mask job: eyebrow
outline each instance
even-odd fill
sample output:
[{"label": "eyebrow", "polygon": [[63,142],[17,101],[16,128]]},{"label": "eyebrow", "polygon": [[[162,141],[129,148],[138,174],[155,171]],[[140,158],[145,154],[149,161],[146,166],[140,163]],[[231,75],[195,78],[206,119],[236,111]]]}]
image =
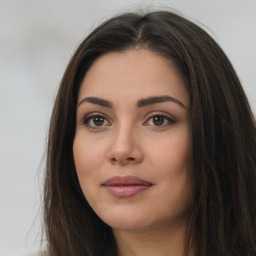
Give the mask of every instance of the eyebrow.
[{"label": "eyebrow", "polygon": [[112,108],[113,106],[113,104],[109,101],[101,98],[95,97],[85,97],[87,98],[83,98],[78,104],[78,106],[79,106],[84,103],[87,102],[94,104],[95,104],[106,107]]},{"label": "eyebrow", "polygon": [[185,105],[180,101],[177,99],[167,95],[163,95],[165,96],[156,96],[143,99],[139,100],[137,104],[138,107],[142,107],[154,104],[166,102],[172,102],[177,104],[182,107],[186,109]]},{"label": "eyebrow", "polygon": [[[186,107],[182,102],[177,99],[167,95],[162,95],[164,96],[155,96],[143,99],[140,99],[137,103],[137,107],[143,107],[154,104],[166,102],[172,102],[177,104],[182,107],[186,109]],[[101,98],[95,97],[85,97],[87,98],[83,98],[78,104],[78,106],[79,106],[84,103],[87,102],[105,107],[112,108],[113,108],[113,104],[109,101]]]}]

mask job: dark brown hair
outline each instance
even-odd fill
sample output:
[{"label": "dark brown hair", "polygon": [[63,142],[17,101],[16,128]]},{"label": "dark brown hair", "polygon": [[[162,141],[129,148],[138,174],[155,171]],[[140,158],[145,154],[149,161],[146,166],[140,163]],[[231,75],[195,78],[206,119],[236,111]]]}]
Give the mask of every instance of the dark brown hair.
[{"label": "dark brown hair", "polygon": [[156,11],[145,14],[128,13],[120,15],[109,20],[94,30],[80,45],[68,65],[60,85],[53,110],[49,132],[44,200],[44,210],[45,228],[49,254],[53,256],[117,256],[117,247],[110,227],[99,219],[88,204],[80,188],[74,164],[72,148],[75,133],[77,98],[80,85],[82,80],[93,61],[103,54],[112,51],[121,51],[131,48],[144,48],[155,52],[170,60],[174,61],[186,81],[191,103],[190,112],[193,146],[193,179],[195,190],[195,195],[192,207],[190,222],[192,229],[188,228],[184,253],[188,252],[189,242],[193,241],[196,245],[196,256],[235,256],[256,255],[256,131],[255,120],[249,106],[247,99],[236,74],[229,60],[214,40],[198,26],[177,14],[165,11]]}]

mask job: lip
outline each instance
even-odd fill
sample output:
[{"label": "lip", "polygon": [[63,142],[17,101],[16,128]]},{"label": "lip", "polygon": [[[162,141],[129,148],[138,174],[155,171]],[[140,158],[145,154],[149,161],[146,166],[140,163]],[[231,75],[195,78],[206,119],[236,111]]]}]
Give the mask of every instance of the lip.
[{"label": "lip", "polygon": [[138,194],[147,190],[153,186],[154,185],[150,182],[134,176],[115,176],[105,181],[102,185],[110,194],[116,197],[123,198],[133,197],[134,196]]}]

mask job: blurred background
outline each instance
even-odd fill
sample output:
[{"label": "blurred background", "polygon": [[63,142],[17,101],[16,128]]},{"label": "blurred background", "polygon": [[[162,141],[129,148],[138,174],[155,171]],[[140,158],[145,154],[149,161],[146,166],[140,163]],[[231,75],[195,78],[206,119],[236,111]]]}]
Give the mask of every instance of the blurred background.
[{"label": "blurred background", "polygon": [[255,114],[256,112],[256,0],[161,0],[157,1],[123,0],[61,0],[46,0],[42,1],[30,0],[0,0],[0,146],[0,256],[17,256],[36,251],[40,248],[41,228],[41,214],[40,210],[45,144],[50,115],[56,91],[65,68],[71,56],[78,45],[85,36],[102,21],[121,11],[156,8],[174,8],[204,28],[222,47],[232,62],[241,80]]}]

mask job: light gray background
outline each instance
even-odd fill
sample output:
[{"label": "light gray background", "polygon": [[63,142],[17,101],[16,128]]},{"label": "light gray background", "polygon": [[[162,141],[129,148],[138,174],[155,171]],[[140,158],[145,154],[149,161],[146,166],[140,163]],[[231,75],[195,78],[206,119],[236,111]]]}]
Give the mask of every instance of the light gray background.
[{"label": "light gray background", "polygon": [[211,34],[224,50],[233,64],[243,84],[253,109],[256,114],[256,69],[256,0],[168,0],[164,1],[114,0],[69,0],[46,0],[42,1],[30,0],[0,0],[0,163],[0,256],[19,255],[38,249],[40,240],[40,214],[38,214],[40,203],[40,189],[43,173],[43,165],[39,168],[44,151],[48,124],[54,97],[60,80],[68,61],[78,44],[90,30],[106,18],[120,11],[129,10],[142,7],[146,9],[150,6],[160,7],[164,5],[176,9],[192,19],[200,23]]}]

